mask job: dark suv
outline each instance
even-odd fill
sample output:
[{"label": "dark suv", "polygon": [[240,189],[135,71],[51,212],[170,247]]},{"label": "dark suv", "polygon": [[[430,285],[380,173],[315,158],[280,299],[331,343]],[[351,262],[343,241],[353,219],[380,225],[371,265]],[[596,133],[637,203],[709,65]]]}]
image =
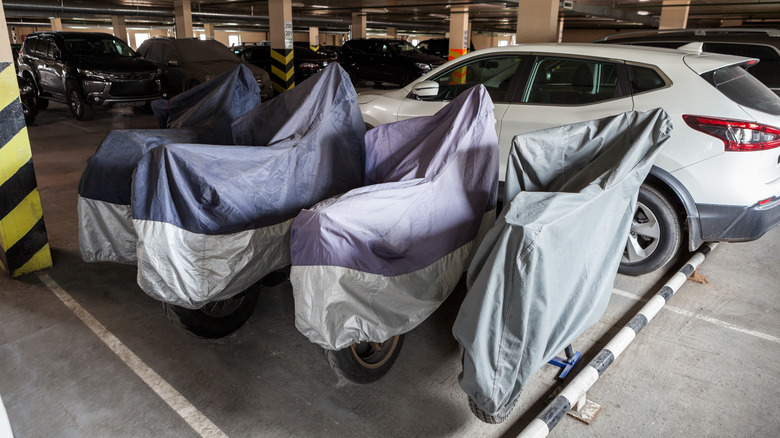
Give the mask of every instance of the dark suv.
[{"label": "dark suv", "polygon": [[702,42],[702,51],[733,55],[760,59],[759,63],[749,68],[749,72],[773,91],[780,96],[780,30],[774,29],[717,28],[713,29],[677,29],[646,31],[639,31],[615,34],[600,38],[593,42],[671,48],[677,48],[692,42]]},{"label": "dark suv", "polygon": [[391,82],[404,86],[420,76],[444,63],[442,59],[422,53],[409,43],[403,40],[389,39],[356,39],[345,42],[340,51],[338,60],[342,67],[347,71],[354,82],[361,80],[368,80],[376,82]]},{"label": "dark suv", "polygon": [[19,74],[36,89],[38,109],[46,109],[49,100],[66,103],[77,120],[88,120],[94,116],[94,105],[122,103],[143,103],[165,96],[160,69],[141,58],[121,40],[109,34],[101,33],[57,32],[38,32],[28,35],[25,40],[18,60]]}]

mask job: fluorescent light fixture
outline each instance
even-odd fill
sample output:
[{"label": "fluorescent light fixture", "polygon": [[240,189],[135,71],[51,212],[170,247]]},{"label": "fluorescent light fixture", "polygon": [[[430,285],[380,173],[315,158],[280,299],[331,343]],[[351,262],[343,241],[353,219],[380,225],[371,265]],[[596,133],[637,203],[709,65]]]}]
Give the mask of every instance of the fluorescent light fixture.
[{"label": "fluorescent light fixture", "polygon": [[368,8],[366,9],[362,9],[362,12],[371,13],[386,13],[389,11],[385,8],[380,9],[374,8]]},{"label": "fluorescent light fixture", "polygon": [[320,9],[327,9],[330,7],[326,5],[313,5],[310,7]]},{"label": "fluorescent light fixture", "polygon": [[643,10],[638,10],[637,13],[639,15],[646,16],[651,14],[651,12]]},{"label": "fluorescent light fixture", "polygon": [[427,14],[431,17],[444,19],[448,19],[450,18],[448,15],[431,13],[429,14]]}]

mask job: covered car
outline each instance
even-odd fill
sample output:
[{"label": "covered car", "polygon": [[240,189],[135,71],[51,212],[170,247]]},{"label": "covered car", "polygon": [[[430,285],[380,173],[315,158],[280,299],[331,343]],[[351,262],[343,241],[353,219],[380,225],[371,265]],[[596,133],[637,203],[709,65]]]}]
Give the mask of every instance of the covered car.
[{"label": "covered car", "polygon": [[79,219],[79,241],[82,258],[88,262],[110,261],[131,264],[136,262],[136,236],[132,227],[130,203],[131,199],[131,181],[136,165],[147,152],[160,145],[172,143],[200,143],[216,145],[234,144],[230,125],[240,115],[260,104],[259,89],[250,71],[243,65],[170,100],[160,100],[152,102],[159,125],[170,129],[145,129],[113,130],[105,138],[94,155],[88,159],[86,168],[79,183],[78,213]]},{"label": "covered car", "polygon": [[518,135],[514,138],[508,164],[504,199],[508,202],[495,225],[487,234],[468,269],[467,281],[468,291],[453,327],[453,334],[460,344],[463,369],[459,382],[478,417],[489,422],[499,422],[506,418],[532,374],[597,321],[606,309],[636,206],[638,192],[660,149],[670,136],[672,128],[670,118],[661,108],[646,112],[629,112],[607,118]]},{"label": "covered car", "polygon": [[189,309],[198,309],[208,303],[232,298],[269,273],[290,263],[289,232],[293,219],[301,209],[310,207],[320,201],[363,185],[365,127],[357,103],[356,94],[345,72],[334,64],[301,85],[249,111],[232,123],[235,144],[254,146],[217,146],[201,144],[164,144],[147,153],[137,165],[133,181],[132,215],[134,228],[138,236],[138,283],[147,294],[163,302]]},{"label": "covered car", "polygon": [[461,95],[434,115],[379,126],[366,133],[366,185],[302,211],[293,224],[291,243],[292,266],[290,275],[294,292],[297,328],[313,342],[329,350],[339,350],[361,342],[380,343],[412,329],[428,317],[448,296],[463,274],[482,235],[495,219],[498,177],[498,150],[492,101],[481,85]]}]

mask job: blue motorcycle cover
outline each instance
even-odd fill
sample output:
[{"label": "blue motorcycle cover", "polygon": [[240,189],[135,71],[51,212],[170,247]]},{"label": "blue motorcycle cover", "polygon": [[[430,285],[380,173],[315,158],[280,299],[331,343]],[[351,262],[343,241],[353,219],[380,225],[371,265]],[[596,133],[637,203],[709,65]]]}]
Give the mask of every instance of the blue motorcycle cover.
[{"label": "blue motorcycle cover", "polygon": [[504,417],[509,413],[531,375],[600,319],[607,306],[635,212],[638,192],[662,146],[670,136],[673,125],[662,108],[647,112],[629,112],[603,119],[552,128],[515,136],[509,158],[504,199],[508,201],[495,225],[487,234],[468,269],[467,284],[469,288],[453,327],[453,334],[460,344],[463,369],[460,379],[461,388],[477,406],[489,415]]},{"label": "blue motorcycle cover", "polygon": [[357,102],[357,96],[347,74],[335,63],[299,86],[248,112],[233,123],[236,141],[265,147],[170,144],[155,148],[139,162],[133,180],[132,216],[138,238],[138,283],[147,294],[164,302],[196,310],[209,302],[227,299],[241,292],[272,271],[290,264],[289,233],[293,219],[302,208],[362,185],[364,177],[365,126]]},{"label": "blue motorcycle cover", "polygon": [[481,237],[495,219],[498,177],[498,148],[492,102],[484,87],[480,85],[462,94],[434,115],[379,126],[366,133],[366,185],[302,211],[293,223],[291,242],[291,280],[294,292],[297,328],[312,341],[327,349],[338,350],[357,342],[370,341],[381,342],[412,329],[430,315],[448,296],[461,277]]}]

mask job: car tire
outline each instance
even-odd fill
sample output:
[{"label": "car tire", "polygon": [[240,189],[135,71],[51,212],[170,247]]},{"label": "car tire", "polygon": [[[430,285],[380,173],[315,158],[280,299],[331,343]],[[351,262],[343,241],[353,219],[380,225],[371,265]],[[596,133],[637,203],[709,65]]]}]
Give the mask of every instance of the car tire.
[{"label": "car tire", "polygon": [[84,121],[92,119],[94,116],[94,108],[84,100],[80,87],[73,81],[69,81],[67,88],[67,103],[74,118],[80,121]]},{"label": "car tire", "polygon": [[249,318],[255,310],[259,296],[259,288],[253,287],[229,299],[209,303],[199,309],[189,309],[167,303],[162,303],[165,314],[174,325],[184,330],[191,335],[198,338],[215,339],[224,337],[238,330]]},{"label": "car tire", "polygon": [[637,208],[633,218],[630,232],[619,268],[620,273],[630,275],[640,275],[652,272],[666,265],[674,256],[681,247],[683,238],[680,217],[671,202],[658,190],[643,183],[640,189],[637,202]]},{"label": "car tire", "polygon": [[336,374],[353,383],[360,384],[367,384],[377,381],[387,373],[393,365],[401,349],[405,335],[401,333],[381,343],[369,342],[357,343],[340,350],[326,350],[327,359]]},{"label": "car tire", "polygon": [[28,79],[24,78],[19,78],[18,83],[20,91],[20,100],[22,107],[26,125],[31,125],[37,117],[38,111],[37,103],[35,97],[35,89]]}]

